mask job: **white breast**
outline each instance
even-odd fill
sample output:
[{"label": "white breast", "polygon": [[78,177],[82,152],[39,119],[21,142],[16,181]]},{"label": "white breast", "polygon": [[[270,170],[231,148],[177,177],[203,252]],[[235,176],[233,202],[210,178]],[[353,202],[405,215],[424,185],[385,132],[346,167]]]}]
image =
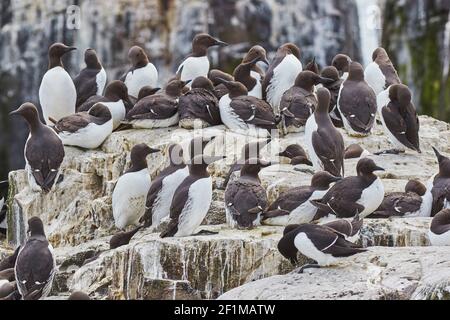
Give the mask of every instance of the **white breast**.
[{"label": "white breast", "polygon": [[107,76],[106,72],[104,68],[103,67],[99,73],[98,73],[96,77],[97,89],[97,95],[102,96],[107,82]]},{"label": "white breast", "polygon": [[382,71],[381,70],[378,64],[374,62],[373,62],[369,64],[365,70],[365,78],[366,82],[370,85],[377,95],[386,89],[386,78]]},{"label": "white breast", "polygon": [[151,62],[144,67],[134,70],[134,72],[129,72],[126,77],[125,81],[126,87],[127,85],[129,95],[136,98],[138,97],[140,89],[145,86],[156,87],[158,82],[158,72],[155,66]]},{"label": "white breast", "polygon": [[262,99],[262,85],[260,81],[257,81],[255,87],[247,94],[250,96],[255,97],[259,99]]},{"label": "white breast", "polygon": [[314,192],[308,200],[302,204],[292,212],[289,216],[289,224],[304,224],[312,222],[312,221],[318,210],[314,205],[312,205],[310,201],[317,200],[321,200],[328,191],[321,191],[319,190]]},{"label": "white breast", "polygon": [[313,113],[309,118],[306,124],[305,129],[305,142],[311,162],[313,163],[314,170],[317,171],[322,171],[324,167],[323,164],[317,155],[313,146],[312,139],[313,133],[317,131],[318,127],[318,126],[315,119],[315,115]]},{"label": "white breast", "polygon": [[5,202],[5,199],[3,198],[1,199],[0,200],[0,211],[3,207]]},{"label": "white breast", "polygon": [[267,89],[267,100],[272,106],[278,112],[279,107],[283,94],[295,84],[295,80],[299,73],[303,71],[303,67],[301,62],[293,55],[289,53],[278,66],[274,69],[272,78],[269,85]]},{"label": "white breast", "polygon": [[99,147],[113,131],[113,120],[111,120],[102,125],[98,125],[94,123],[90,123],[87,127],[81,129],[74,133],[67,132],[63,132],[59,133],[59,137],[60,137],[64,145],[69,146],[75,146],[80,147],[86,149],[95,149]]},{"label": "white breast", "polygon": [[147,169],[143,169],[143,170],[131,173],[127,173],[120,177],[117,183],[112,196],[112,206],[115,223],[117,228],[123,229],[130,225],[136,225],[145,212],[145,205],[146,197],[150,187],[151,179]]},{"label": "white breast", "polygon": [[231,100],[228,94],[221,98],[219,104],[220,114],[222,121],[229,129],[234,131],[247,130],[248,128],[247,124],[238,116],[230,106]]},{"label": "white breast", "polygon": [[429,231],[428,235],[432,246],[450,246],[450,231],[445,233],[441,235],[434,234],[433,232]]},{"label": "white breast", "polygon": [[314,260],[321,266],[330,266],[339,261],[330,254],[326,254],[316,248],[312,242],[305,233],[299,233],[296,237],[294,241],[295,246],[299,251],[301,253],[307,257]]},{"label": "white breast", "polygon": [[[183,68],[181,75],[181,81],[193,80],[200,76],[207,77],[210,68],[210,64],[209,60],[207,56],[201,57],[190,57],[185,60],[179,67],[178,71]],[[187,85],[190,87],[190,84]]]},{"label": "white breast", "polygon": [[212,181],[211,177],[198,180],[190,186],[188,198],[179,218],[178,230],[174,237],[184,237],[193,235],[198,227],[200,226],[207,214],[211,204],[212,198]]},{"label": "white breast", "polygon": [[170,118],[166,119],[158,120],[154,119],[150,119],[134,120],[130,122],[133,127],[133,128],[140,129],[147,129],[162,128],[166,128],[174,126],[178,124],[179,122],[179,114],[178,111],[175,115]]},{"label": "white breast", "polygon": [[420,197],[422,198],[422,202],[420,207],[418,211],[410,213],[405,214],[405,217],[408,218],[420,217],[427,218],[431,217],[433,198],[432,193],[428,190],[427,190],[424,196]]},{"label": "white breast", "polygon": [[165,217],[169,216],[172,200],[175,192],[180,185],[185,179],[189,175],[189,171],[187,167],[179,170],[168,176],[163,179],[162,186],[157,198],[153,206],[152,217],[152,226],[154,227],[158,226]]},{"label": "white breast", "polygon": [[43,77],[39,91],[39,98],[44,118],[47,124],[54,124],[48,120],[50,117],[57,121],[64,117],[74,114],[77,96],[75,86],[69,74],[61,67],[56,67],[49,70]]},{"label": "white breast", "polygon": [[117,129],[125,118],[126,114],[126,109],[123,100],[118,100],[120,101],[114,102],[101,103],[104,105],[110,110],[112,116],[113,122],[113,130]]},{"label": "white breast", "polygon": [[359,214],[361,219],[365,218],[371,214],[376,210],[377,210],[382,203],[384,199],[385,192],[384,191],[384,186],[381,180],[378,177],[370,186],[363,191],[361,197],[357,202],[357,203],[365,207],[364,211]]}]

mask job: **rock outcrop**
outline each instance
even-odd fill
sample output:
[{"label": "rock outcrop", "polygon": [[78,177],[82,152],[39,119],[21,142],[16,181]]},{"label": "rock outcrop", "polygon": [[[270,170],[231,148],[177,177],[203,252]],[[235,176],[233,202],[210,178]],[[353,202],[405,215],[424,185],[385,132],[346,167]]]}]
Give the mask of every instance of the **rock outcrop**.
[{"label": "rock outcrop", "polygon": [[[224,223],[223,180],[234,158],[240,155],[242,146],[247,142],[243,137],[229,132],[221,126],[198,131],[189,131],[176,128],[153,130],[137,130],[118,132],[111,135],[100,150],[88,151],[66,147],[66,158],[62,167],[64,179],[49,195],[32,192],[29,188],[24,170],[10,173],[10,189],[8,220],[10,250],[24,241],[27,218],[38,215],[44,222],[48,238],[55,247],[59,269],[52,294],[61,298],[73,290],[83,290],[98,299],[208,299],[215,298],[233,289],[244,285],[242,294],[247,294],[246,283],[290,272],[294,268],[277,252],[277,242],[281,238],[283,227],[262,227],[249,231],[230,230]],[[116,232],[111,211],[111,195],[116,181],[129,165],[129,152],[134,145],[143,142],[163,150],[171,143],[179,142],[185,147],[194,134],[214,135],[218,137],[205,151],[209,154],[226,154],[229,158],[210,167],[214,183],[213,203],[202,228],[220,232],[215,236],[190,237],[181,239],[160,239],[156,230],[143,230],[134,237],[129,245],[110,252],[109,239]],[[408,153],[404,155],[372,157],[387,170],[381,176],[387,192],[402,190],[409,179],[418,179],[425,182],[437,171],[437,163],[430,146],[435,146],[445,152],[450,151],[447,143],[450,133],[450,125],[427,117],[420,117],[423,154]],[[435,252],[443,253],[446,249],[429,249],[428,231],[430,219],[413,219],[366,220],[359,241],[366,247],[378,246],[374,251],[380,259],[389,259],[396,251],[381,247],[410,247],[397,251],[403,253],[393,263],[404,264],[410,254],[438,256]],[[312,175],[311,169],[301,166],[297,168],[284,164],[285,159],[279,159],[281,164],[262,170],[261,177],[271,200],[288,188],[309,183]],[[390,145],[378,127],[370,138],[358,139],[349,138],[344,134],[346,145],[357,142],[372,152],[387,149]],[[273,141],[262,153],[262,158],[276,160],[273,156],[290,143],[303,143],[304,135],[300,133],[281,138],[274,137]],[[164,152],[148,157],[149,173],[154,177],[167,161]],[[357,160],[350,160],[345,162],[347,175],[354,175]],[[357,259],[354,268],[364,269],[363,263],[371,253]],[[319,297],[318,293],[304,291],[304,297]],[[412,297],[404,294],[402,287],[396,288],[395,282],[392,287],[403,294],[397,297]],[[370,296],[359,295],[354,297],[383,298],[375,293]],[[285,298],[295,298],[300,296],[290,296],[287,291]],[[332,269],[319,272],[336,272]]]}]

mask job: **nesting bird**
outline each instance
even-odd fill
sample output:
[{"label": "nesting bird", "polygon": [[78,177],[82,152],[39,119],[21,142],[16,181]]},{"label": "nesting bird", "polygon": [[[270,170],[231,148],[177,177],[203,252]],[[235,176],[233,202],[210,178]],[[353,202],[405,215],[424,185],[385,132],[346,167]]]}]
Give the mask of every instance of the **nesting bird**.
[{"label": "nesting bird", "polygon": [[124,173],[118,180],[113,192],[112,199],[112,209],[116,227],[122,230],[131,225],[137,225],[145,210],[145,200],[151,184],[151,180],[147,164],[147,156],[161,151],[151,148],[145,144],[140,144],[133,147],[131,151],[131,168]]},{"label": "nesting bird", "polygon": [[146,53],[142,48],[138,46],[134,46],[129,50],[128,57],[132,65],[132,66],[125,74],[120,80],[124,82],[128,89],[129,95],[135,99],[137,98],[142,87],[147,86],[156,87],[158,83],[158,72],[155,66],[150,62],[148,57]]},{"label": "nesting bird", "polygon": [[229,94],[229,90],[228,89],[223,82],[223,80],[230,81],[234,81],[234,77],[222,71],[216,69],[212,69],[209,73],[208,77],[212,82],[214,86],[214,93],[216,97],[220,100],[225,95]]},{"label": "nesting bird", "polygon": [[333,82],[328,82],[323,84],[323,86],[330,91],[331,97],[330,105],[329,110],[331,119],[333,123],[337,128],[343,128],[342,118],[337,107],[337,103],[339,95],[340,90],[344,80],[340,78],[338,70],[335,67],[331,66],[323,69],[321,73],[321,77],[334,80]]},{"label": "nesting bird", "polygon": [[202,33],[195,36],[192,42],[192,54],[183,61],[179,67],[177,71],[178,76],[181,81],[190,82],[200,76],[207,77],[210,67],[210,62],[207,55],[208,53],[208,49],[215,46],[227,46],[228,44],[207,34]]},{"label": "nesting bird", "polygon": [[321,200],[328,191],[333,183],[340,181],[342,178],[333,176],[327,172],[318,172],[313,176],[310,186],[305,186],[294,188],[282,193],[269,207],[263,216],[263,225],[284,226],[292,224],[300,224],[312,222],[319,209],[310,202],[314,200]]},{"label": "nesting bird", "polygon": [[105,106],[110,110],[113,120],[113,130],[117,129],[125,118],[127,112],[132,106],[128,93],[128,89],[124,83],[120,80],[116,80],[111,82],[106,88],[105,95],[103,96],[98,95],[92,96],[83,103],[77,110],[77,112],[85,112],[90,110],[96,103],[100,103]]},{"label": "nesting bird", "polygon": [[245,86],[239,82],[222,80],[228,89],[229,90],[229,94],[222,97],[219,102],[219,105],[222,121],[230,130],[251,135],[267,135],[267,130],[271,130],[276,129],[280,119],[276,117],[270,105],[263,100],[248,96],[248,92]]},{"label": "nesting bird", "polygon": [[316,171],[327,171],[335,176],[344,176],[344,141],[342,136],[332,123],[328,112],[331,96],[328,90],[324,88],[320,88],[317,93],[318,99],[318,105],[313,115],[307,120],[305,131],[305,139],[310,159]]},{"label": "nesting bird", "polygon": [[51,124],[50,118],[57,120],[75,113],[77,98],[77,92],[73,80],[64,68],[61,58],[66,54],[77,49],[74,47],[69,47],[61,43],[54,43],[49,50],[49,67],[42,80],[39,90],[39,99],[44,119],[47,124]]},{"label": "nesting bird", "polygon": [[353,177],[348,177],[336,183],[326,194],[321,200],[311,201],[319,209],[314,220],[318,220],[325,217],[332,216],[339,218],[352,218],[358,215],[362,220],[377,210],[384,200],[384,187],[381,179],[373,173],[379,171],[384,171],[384,169],[376,165],[372,159],[364,158],[357,163],[357,176]]},{"label": "nesting bird", "polygon": [[39,118],[38,111],[34,105],[30,103],[25,103],[20,108],[15,111],[10,113],[10,115],[20,115],[27,121],[29,128],[30,134],[26,143],[24,152],[26,165],[25,169],[28,175],[28,181],[32,190],[38,192],[42,191],[48,193],[53,187],[58,180],[60,173],[60,167],[64,159],[65,153],[63,144],[57,134],[51,129],[42,123]]},{"label": "nesting bird", "polygon": [[95,149],[101,146],[106,139],[113,131],[113,120],[110,109],[102,103],[97,103],[87,112],[80,112],[63,118],[56,122],[53,128],[60,138],[63,144],[67,146],[73,146],[88,149]]},{"label": "nesting bird", "polygon": [[73,80],[75,85],[77,96],[76,108],[78,109],[82,104],[92,96],[100,96],[103,94],[107,81],[107,77],[105,69],[102,66],[95,50],[91,49],[87,49],[85,52],[85,62],[86,66]]},{"label": "nesting bird", "polygon": [[439,163],[439,172],[434,176],[430,180],[427,185],[427,190],[432,192],[433,198],[432,212],[431,216],[435,216],[439,212],[444,209],[450,208],[450,159],[441,154],[436,148],[433,148]]},{"label": "nesting bird", "polygon": [[405,192],[399,192],[388,194],[385,197],[381,205],[371,216],[372,217],[380,218],[399,217],[405,217],[409,218],[414,217],[430,217],[431,213],[433,198],[431,192],[421,182],[414,180],[408,182],[405,188]]},{"label": "nesting bird", "polygon": [[51,244],[47,241],[42,220],[36,217],[32,217],[28,222],[28,232],[31,234],[26,243],[19,252],[15,266],[15,276],[18,290],[23,299],[29,299],[38,300],[47,297],[51,290],[53,281],[56,271],[56,262]]},{"label": "nesting bird", "polygon": [[229,226],[233,228],[243,228],[250,229],[259,226],[261,221],[261,217],[267,206],[268,201],[266,191],[262,185],[258,175],[261,169],[269,167],[272,163],[254,158],[246,161],[241,170],[240,178],[233,181],[228,184],[225,191],[225,203],[226,219]]},{"label": "nesting bird", "polygon": [[303,66],[300,60],[300,49],[295,44],[287,43],[279,48],[274,59],[271,63],[263,81],[263,96],[269,104],[273,107],[275,112],[279,113],[280,109],[280,105],[283,94],[293,86],[297,77],[303,70]]},{"label": "nesting bird", "polygon": [[219,101],[215,95],[213,83],[208,79],[204,77],[198,77],[193,81],[191,90],[179,98],[179,111],[180,119],[179,123],[180,127],[187,129],[192,129],[200,127],[204,128],[221,124],[219,105]]},{"label": "nesting bird", "polygon": [[303,165],[313,166],[312,162],[309,160],[306,152],[303,148],[303,147],[297,144],[293,144],[295,145],[290,145],[282,152],[277,155],[280,157],[284,157],[290,159],[290,164],[296,166],[294,165],[298,165],[305,164]]},{"label": "nesting bird", "polygon": [[357,159],[370,156],[371,154],[370,152],[362,147],[358,144],[352,144],[346,148],[345,151],[344,158],[345,160],[350,159]]},{"label": "nesting bird", "polygon": [[304,224],[299,226],[290,226],[286,227],[284,236],[278,244],[278,250],[285,258],[290,260],[294,264],[298,264],[297,255],[297,251],[305,256],[317,262],[318,264],[306,265],[300,268],[299,273],[303,273],[305,269],[326,267],[334,265],[339,262],[342,258],[346,258],[366,251],[365,249],[346,240],[344,235],[337,231],[331,228],[326,226],[308,224]]},{"label": "nesting bird", "polygon": [[412,94],[407,86],[400,84],[390,86],[386,91],[384,91],[377,96],[378,111],[385,133],[389,138],[390,142],[394,145],[395,149],[382,152],[396,154],[404,152],[408,149],[421,153],[419,135],[420,125],[416,110],[412,102]]},{"label": "nesting bird", "polygon": [[432,246],[450,246],[450,209],[445,209],[441,211],[433,218],[428,235]]},{"label": "nesting bird", "polygon": [[286,133],[292,133],[304,131],[306,123],[310,116],[314,113],[318,103],[315,93],[315,86],[319,84],[330,83],[334,80],[321,77],[321,76],[311,71],[303,71],[296,78],[294,86],[285,92],[282,97],[280,105],[281,112],[283,116],[285,129]]},{"label": "nesting bird", "polygon": [[340,91],[337,106],[342,118],[344,126],[349,135],[359,137],[364,137],[370,135],[375,123],[377,108],[377,98],[375,93],[372,88],[368,85],[364,78],[364,71],[362,65],[354,61],[350,66],[348,78],[343,84]]},{"label": "nesting bird", "polygon": [[179,99],[182,94],[182,90],[186,86],[187,82],[176,80],[172,80],[165,88],[164,92],[154,94],[146,97],[142,97],[128,113],[126,117],[127,121],[134,127],[132,128],[144,129],[163,128],[177,125],[179,121],[179,116],[178,109]]},{"label": "nesting bird", "polygon": [[390,86],[400,84],[402,83],[395,68],[390,59],[385,49],[380,47],[375,50],[372,57],[373,62],[368,65],[365,70],[365,79],[367,82],[373,89],[377,95],[390,87]]}]

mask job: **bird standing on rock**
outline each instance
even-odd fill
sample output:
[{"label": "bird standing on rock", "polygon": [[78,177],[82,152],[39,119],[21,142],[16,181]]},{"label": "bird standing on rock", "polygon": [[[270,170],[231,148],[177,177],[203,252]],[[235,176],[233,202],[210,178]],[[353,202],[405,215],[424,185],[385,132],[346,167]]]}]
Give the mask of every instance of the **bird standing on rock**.
[{"label": "bird standing on rock", "polygon": [[40,218],[34,217],[28,221],[28,232],[31,234],[26,243],[19,252],[15,267],[15,277],[19,292],[23,299],[27,299],[38,300],[47,297],[51,290],[53,281],[56,271],[56,263],[51,244],[47,241],[43,224]]},{"label": "bird standing on rock", "polygon": [[156,87],[158,83],[158,72],[156,68],[149,60],[148,56],[142,48],[138,46],[134,46],[129,50],[128,57],[132,64],[132,67],[125,74],[120,80],[124,82],[127,86],[129,95],[136,100],[142,87],[147,86]]},{"label": "bird standing on rock", "polygon": [[322,70],[321,76],[324,78],[333,79],[334,81],[330,83],[328,82],[322,85],[330,91],[331,96],[331,100],[329,110],[331,119],[336,128],[343,128],[342,118],[337,107],[337,103],[341,87],[344,80],[340,78],[338,71],[335,67],[331,66],[332,67],[327,67]]},{"label": "bird standing on rock", "polygon": [[382,152],[377,154],[395,154],[404,153],[407,148],[415,151],[421,153],[419,135],[420,125],[416,110],[412,102],[412,95],[408,87],[404,85],[399,84],[391,86],[385,91],[379,94],[377,98],[378,110],[385,134],[389,137],[390,142],[395,146],[395,149]]},{"label": "bird standing on rock", "polygon": [[137,225],[145,210],[145,199],[151,184],[151,179],[148,171],[147,156],[161,151],[151,148],[145,144],[140,144],[133,147],[131,151],[131,168],[124,173],[118,180],[113,192],[112,199],[112,209],[116,227],[122,230],[131,225]]},{"label": "bird standing on rock", "polygon": [[439,212],[444,209],[450,209],[450,159],[442,154],[435,148],[433,148],[439,163],[439,172],[434,176],[430,179],[427,185],[427,190],[431,192],[433,196],[432,215],[433,217]]},{"label": "bird standing on rock", "polygon": [[177,70],[177,74],[180,81],[190,82],[200,76],[207,77],[210,67],[210,62],[207,55],[208,53],[208,49],[215,46],[227,46],[228,44],[211,36],[208,34],[203,33],[195,36],[192,42],[192,54],[184,60]]},{"label": "bird standing on rock", "polygon": [[293,86],[297,77],[303,70],[303,66],[300,60],[301,51],[295,44],[287,43],[279,48],[274,59],[271,63],[264,79],[263,84],[263,97],[273,108],[278,115],[280,112],[280,105],[283,94]]},{"label": "bird standing on rock", "polygon": [[32,190],[38,192],[42,191],[48,193],[52,189],[60,174],[60,168],[65,156],[64,146],[61,140],[55,132],[50,128],[42,123],[39,118],[38,111],[34,105],[30,103],[25,103],[18,109],[10,113],[10,115],[20,115],[27,121],[29,128],[30,134],[26,143],[24,152],[26,165],[25,170],[27,171],[29,184]]},{"label": "bird standing on rock", "polygon": [[49,67],[42,80],[39,90],[39,99],[44,119],[47,125],[51,124],[50,118],[58,120],[64,117],[75,113],[77,98],[77,92],[73,80],[64,68],[61,58],[66,54],[77,49],[74,47],[69,47],[61,43],[54,43],[49,50]]},{"label": "bird standing on rock", "polygon": [[344,176],[344,141],[342,136],[339,131],[335,128],[331,120],[328,112],[331,96],[329,91],[324,88],[320,88],[317,93],[318,101],[318,105],[314,114],[307,120],[305,131],[305,139],[310,159],[316,171],[327,171],[334,176]]},{"label": "bird standing on rock", "polygon": [[368,65],[365,70],[365,79],[367,82],[373,89],[377,95],[390,87],[390,86],[400,84],[402,83],[395,68],[390,59],[385,49],[380,47],[376,49],[373,53],[373,62]]},{"label": "bird standing on rock", "polygon": [[450,246],[450,209],[444,209],[437,214],[433,219],[430,227],[429,234],[429,238],[432,246]]},{"label": "bird standing on rock", "polygon": [[261,169],[271,166],[271,163],[255,158],[246,161],[241,170],[240,178],[229,183],[225,191],[225,207],[227,223],[232,228],[243,228],[250,229],[260,225],[261,217],[267,206],[267,196],[266,191],[262,185],[259,176]]},{"label": "bird standing on rock", "polygon": [[107,81],[107,75],[99,60],[95,50],[91,49],[87,49],[85,52],[85,60],[86,68],[84,69],[75,77],[74,82],[76,88],[77,96],[76,108],[78,109],[82,104],[92,96],[100,96],[103,94]]},{"label": "bird standing on rock", "polygon": [[341,115],[344,126],[349,135],[359,137],[365,137],[370,135],[375,123],[377,108],[377,98],[375,93],[371,87],[364,81],[364,71],[362,65],[354,61],[350,66],[349,75],[346,81],[342,84],[337,103],[337,107]]}]

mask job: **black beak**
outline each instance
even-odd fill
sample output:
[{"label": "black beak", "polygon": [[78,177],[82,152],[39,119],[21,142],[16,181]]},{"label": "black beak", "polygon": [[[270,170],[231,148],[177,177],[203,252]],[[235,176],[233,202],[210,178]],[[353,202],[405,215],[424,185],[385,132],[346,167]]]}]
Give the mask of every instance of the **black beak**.
[{"label": "black beak", "polygon": [[66,53],[69,52],[77,50],[77,48],[75,47],[69,47],[66,49]]},{"label": "black beak", "polygon": [[333,177],[331,181],[334,182],[338,182],[343,180],[343,178],[341,177]]},{"label": "black beak", "polygon": [[150,148],[150,153],[148,154],[158,153],[162,151],[158,149],[157,149]]},{"label": "black beak", "polygon": [[19,110],[16,110],[9,113],[10,116],[20,115],[20,114]]},{"label": "black beak", "polygon": [[318,82],[322,84],[331,84],[335,82],[335,80],[330,78],[319,77]]},{"label": "black beak", "polygon": [[270,64],[266,57],[264,57],[264,58],[260,60],[262,62],[268,66],[270,65]]},{"label": "black beak", "polygon": [[439,162],[443,159],[443,155],[436,149],[438,148],[432,147],[435,154]]},{"label": "black beak", "polygon": [[228,46],[229,44],[218,39],[215,40],[215,45],[218,46]]},{"label": "black beak", "polygon": [[385,171],[385,169],[380,167],[376,166],[373,171],[375,172],[376,171]]},{"label": "black beak", "polygon": [[280,157],[284,157],[289,158],[287,154],[286,155],[286,151],[284,151],[280,153],[276,156]]},{"label": "black beak", "polygon": [[181,83],[185,83],[181,86],[184,87],[190,83],[192,82],[192,80],[188,80]]},{"label": "black beak", "polygon": [[225,79],[218,77],[215,79],[220,83],[224,84],[225,85],[230,84],[231,82]]}]

